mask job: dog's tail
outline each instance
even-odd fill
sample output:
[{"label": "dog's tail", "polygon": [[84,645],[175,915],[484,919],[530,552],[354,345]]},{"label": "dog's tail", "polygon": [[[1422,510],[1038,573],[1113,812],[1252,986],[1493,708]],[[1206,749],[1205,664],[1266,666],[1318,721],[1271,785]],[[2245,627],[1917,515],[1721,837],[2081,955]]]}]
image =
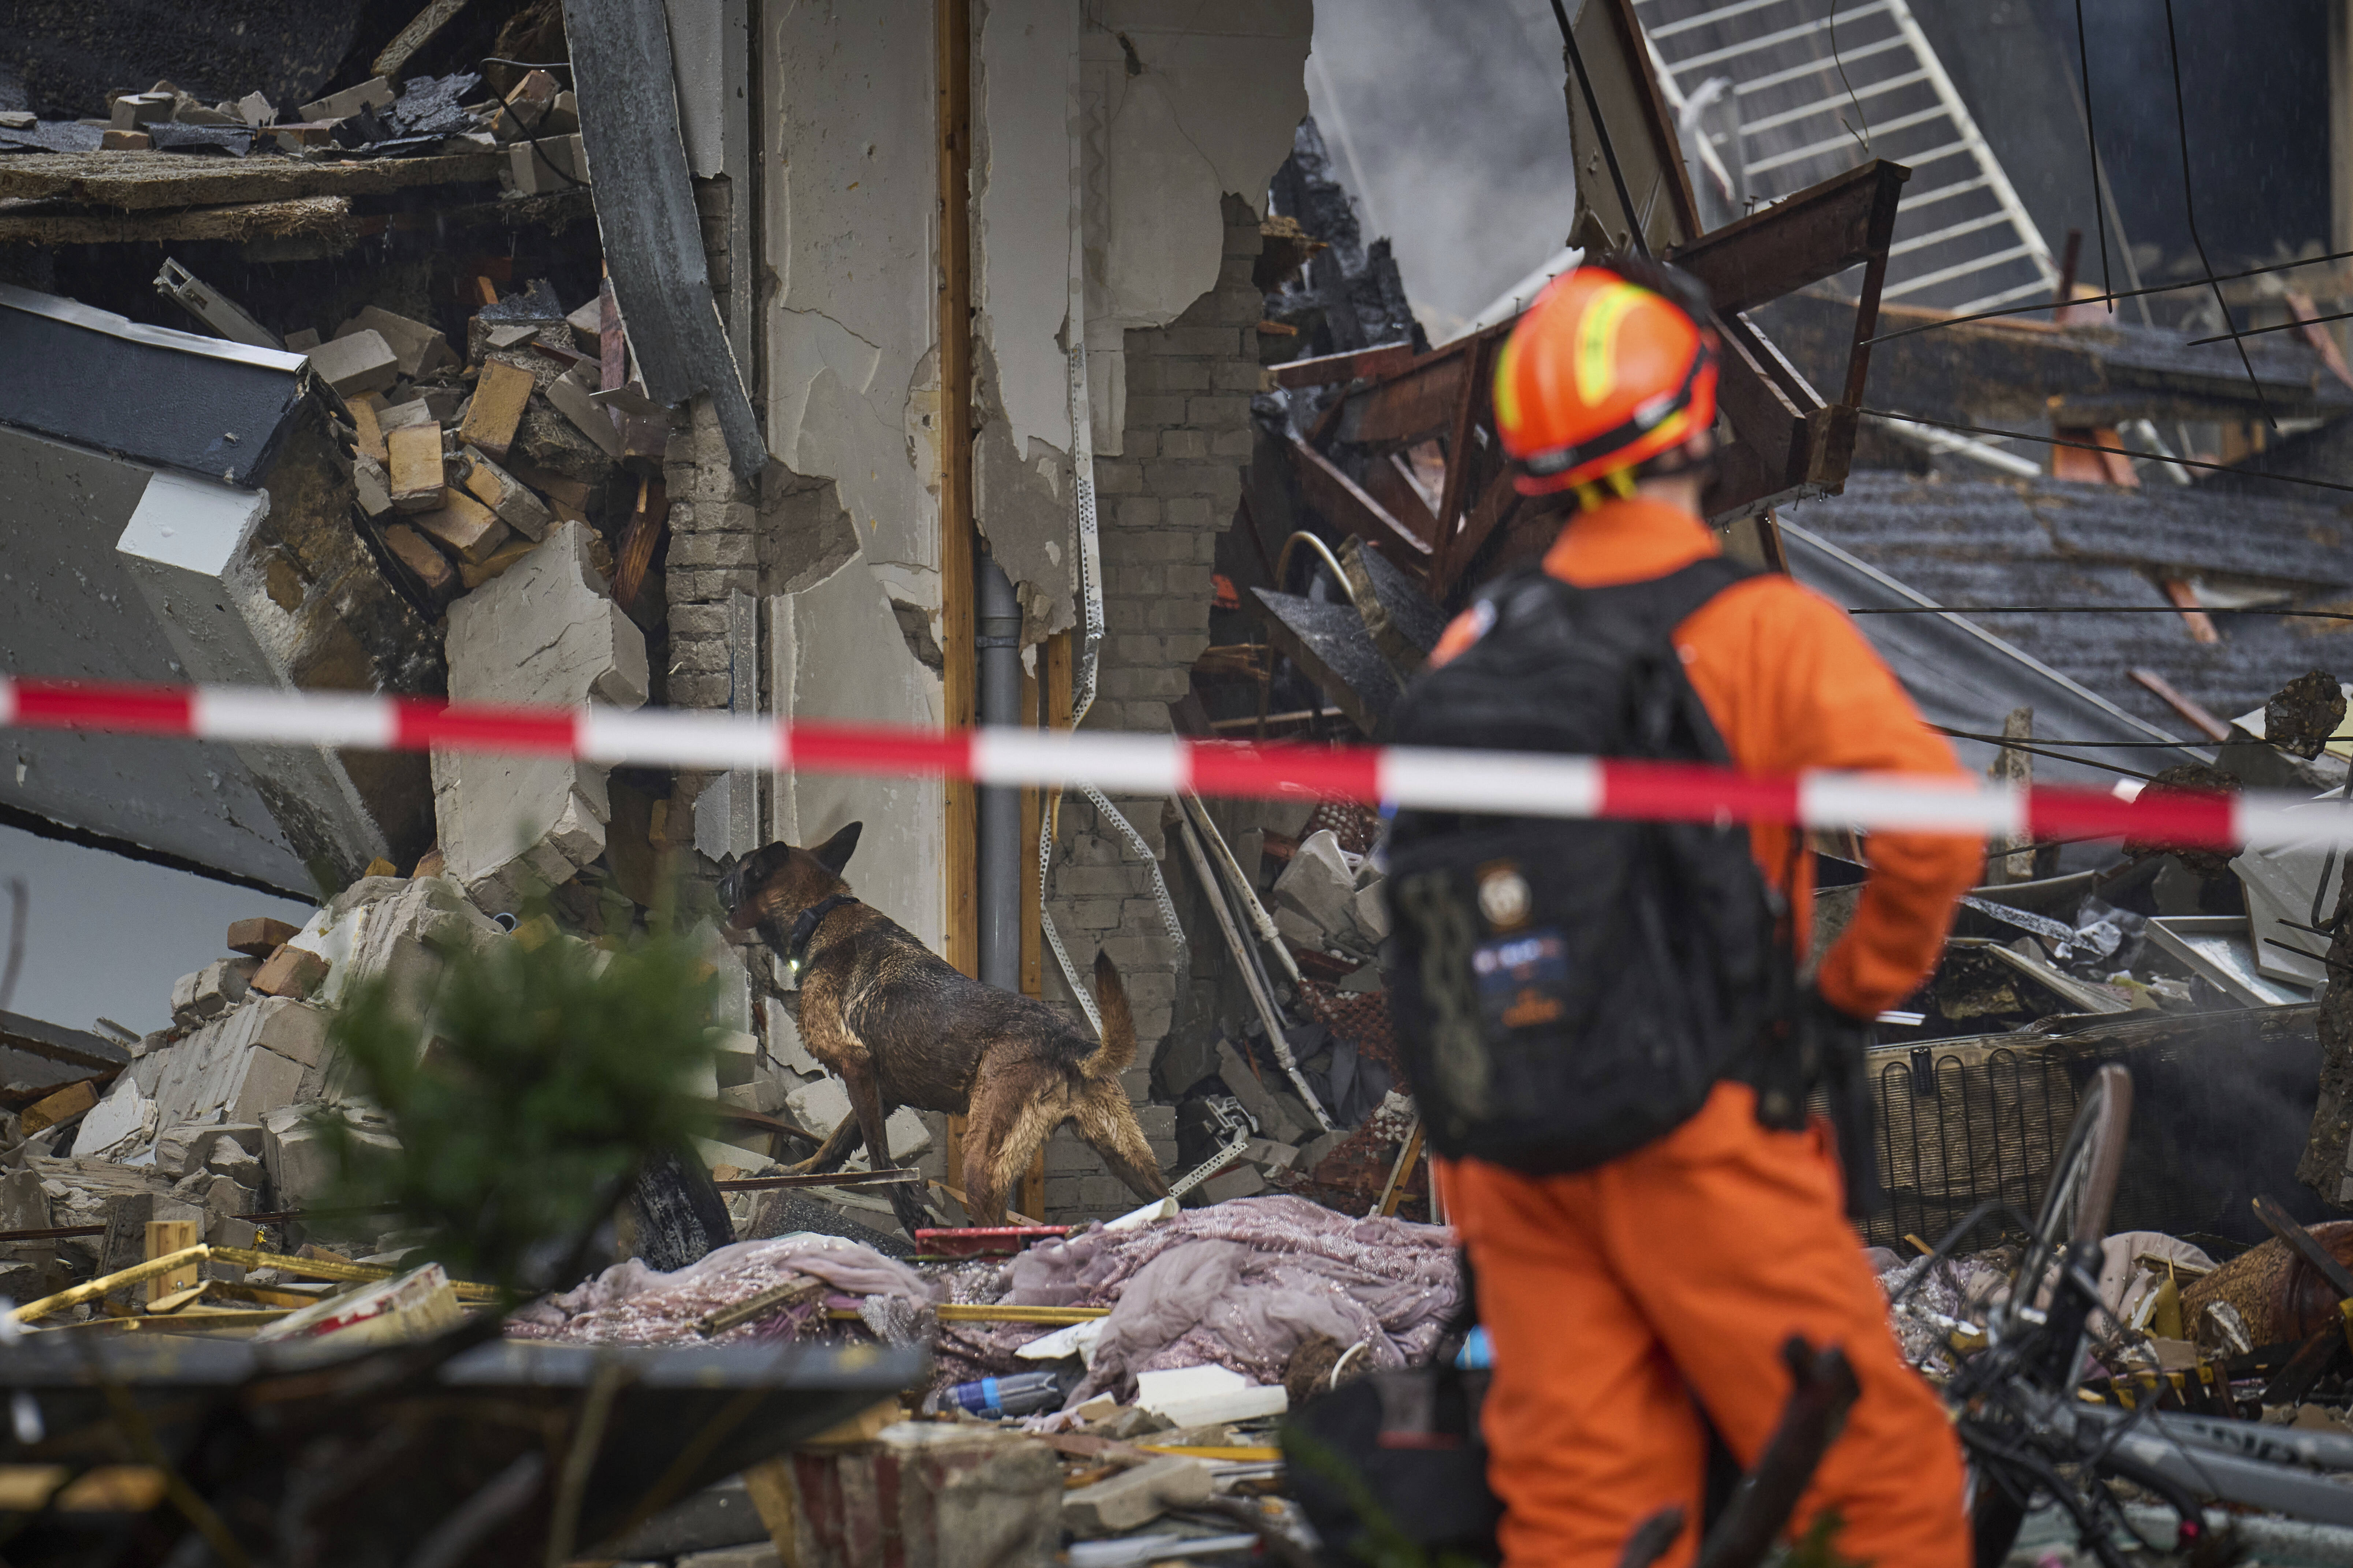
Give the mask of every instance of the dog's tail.
[{"label": "dog's tail", "polygon": [[1137,1047],[1131,1006],[1117,969],[1106,952],[1099,950],[1095,962],[1096,999],[1103,1024],[1102,1047],[1086,1065],[1090,1077],[1113,1077],[1128,1069],[1135,1058]]}]

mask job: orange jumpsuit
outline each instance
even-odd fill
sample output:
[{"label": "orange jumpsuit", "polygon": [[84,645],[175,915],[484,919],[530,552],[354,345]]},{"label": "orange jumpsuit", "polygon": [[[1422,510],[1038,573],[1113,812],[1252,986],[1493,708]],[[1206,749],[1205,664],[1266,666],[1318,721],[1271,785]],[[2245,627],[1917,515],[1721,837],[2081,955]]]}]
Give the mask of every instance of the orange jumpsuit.
[{"label": "orange jumpsuit", "polygon": [[[1470,1250],[1497,1369],[1483,1411],[1492,1484],[1508,1508],[1501,1536],[1510,1568],[1614,1568],[1634,1527],[1666,1505],[1683,1505],[1690,1521],[1662,1568],[1684,1568],[1695,1552],[1705,1452],[1701,1408],[1745,1468],[1753,1463],[1778,1420],[1790,1384],[1778,1349],[1792,1332],[1844,1348],[1862,1393],[1792,1521],[1799,1532],[1825,1508],[1839,1510],[1843,1555],[1882,1568],[1962,1568],[1969,1557],[1960,1451],[1934,1393],[1900,1358],[1878,1288],[1843,1213],[1840,1169],[1822,1132],[1778,1132],[1758,1125],[1751,1089],[1728,1082],[1683,1127],[1603,1168],[1537,1177],[1466,1159],[1441,1173],[1446,1208]],[[1672,634],[1689,675],[1740,769],[1763,774],[1826,768],[1945,773],[1957,770],[1949,747],[1924,725],[1894,678],[1840,609],[1783,574],[1738,583],[1690,616]],[[1869,876],[1854,919],[1820,967],[1819,984],[1831,1004],[1869,1017],[1908,995],[1936,962],[1956,898],[1978,874],[1982,846],[1958,837],[1886,832],[1868,837]],[[1680,509],[1639,498],[1608,503],[1574,519],[1546,557],[1546,570],[1582,587],[1648,580],[1720,552],[1711,531]],[[1788,828],[1757,826],[1752,848],[1767,877],[1778,882],[1789,863]],[[1448,658],[1478,635],[1467,616],[1450,628],[1435,657]],[[1802,938],[1810,900],[1810,863],[1800,857],[1795,900]]]}]

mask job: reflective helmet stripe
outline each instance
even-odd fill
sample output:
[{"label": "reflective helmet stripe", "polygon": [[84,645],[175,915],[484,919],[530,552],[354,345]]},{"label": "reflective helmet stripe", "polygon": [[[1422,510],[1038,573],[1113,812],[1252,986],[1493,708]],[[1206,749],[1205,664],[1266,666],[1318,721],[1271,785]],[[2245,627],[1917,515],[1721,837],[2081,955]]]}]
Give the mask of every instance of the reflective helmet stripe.
[{"label": "reflective helmet stripe", "polygon": [[1633,284],[1620,281],[1596,293],[1579,320],[1574,365],[1578,399],[1591,406],[1608,399],[1617,382],[1617,337],[1619,326],[1631,309],[1655,296]]}]

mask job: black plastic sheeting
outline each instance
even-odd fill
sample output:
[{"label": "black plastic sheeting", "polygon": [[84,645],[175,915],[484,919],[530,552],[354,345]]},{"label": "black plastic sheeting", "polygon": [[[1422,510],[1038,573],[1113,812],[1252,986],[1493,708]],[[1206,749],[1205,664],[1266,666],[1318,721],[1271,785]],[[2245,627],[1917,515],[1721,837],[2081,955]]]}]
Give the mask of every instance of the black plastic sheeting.
[{"label": "black plastic sheeting", "polygon": [[0,423],[132,458],[252,488],[268,468],[302,396],[296,359],[280,355],[284,367],[261,362],[265,353],[213,339],[144,326],[57,297],[8,288],[0,291],[0,363],[19,368],[0,379]]},{"label": "black plastic sheeting", "polygon": [[605,257],[649,398],[674,405],[700,393],[712,396],[736,478],[751,483],[766,465],[766,449],[708,283],[707,266],[680,127],[665,10],[639,0],[565,0],[565,26]]}]

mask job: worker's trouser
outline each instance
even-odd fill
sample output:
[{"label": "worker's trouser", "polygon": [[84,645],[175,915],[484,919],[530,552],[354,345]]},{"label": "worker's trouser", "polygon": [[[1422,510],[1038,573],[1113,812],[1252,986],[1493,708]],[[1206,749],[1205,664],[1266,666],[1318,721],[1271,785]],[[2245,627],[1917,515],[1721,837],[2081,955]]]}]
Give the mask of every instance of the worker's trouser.
[{"label": "worker's trouser", "polygon": [[1509,1568],[1616,1568],[1630,1531],[1664,1506],[1682,1505],[1691,1521],[1661,1568],[1684,1568],[1694,1553],[1706,1451],[1701,1408],[1745,1468],[1752,1465],[1776,1425],[1792,1384],[1778,1351],[1791,1333],[1844,1348],[1862,1390],[1842,1434],[1827,1454],[1792,1522],[1799,1532],[1825,1508],[1839,1510],[1841,1555],[1883,1568],[1963,1568],[1968,1558],[1960,1450],[1934,1392],[1901,1360],[1875,1280],[1844,1217],[1838,1165],[1821,1136],[1761,1128],[1749,1088],[1724,1083],[1693,1121],[1640,1151],[1591,1172],[1536,1178],[1472,1160],[1451,1163],[1442,1176],[1447,1209],[1469,1247],[1496,1366],[1483,1412],[1492,1483],[1507,1508],[1502,1536]]}]

